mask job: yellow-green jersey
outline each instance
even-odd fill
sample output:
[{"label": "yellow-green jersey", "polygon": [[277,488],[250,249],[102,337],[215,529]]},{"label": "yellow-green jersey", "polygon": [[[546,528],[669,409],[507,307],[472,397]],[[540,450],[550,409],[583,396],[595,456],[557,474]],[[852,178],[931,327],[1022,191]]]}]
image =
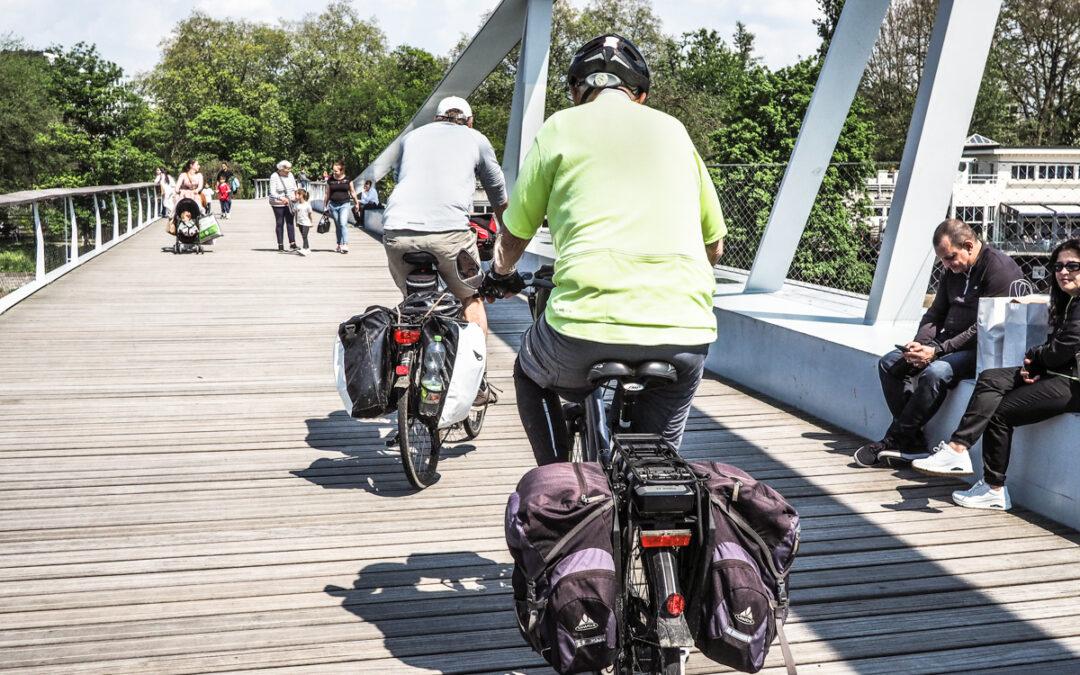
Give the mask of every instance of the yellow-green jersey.
[{"label": "yellow-green jersey", "polygon": [[714,185],[684,126],[673,117],[634,102],[617,90],[604,90],[594,101],[555,113],[545,122],[523,162],[504,217],[506,229],[517,238],[533,238],[546,214],[556,255],[555,288],[546,308],[546,320],[559,334],[607,344],[692,345],[711,343],[717,335],[712,301],[715,281],[704,247],[725,237],[726,228]]}]

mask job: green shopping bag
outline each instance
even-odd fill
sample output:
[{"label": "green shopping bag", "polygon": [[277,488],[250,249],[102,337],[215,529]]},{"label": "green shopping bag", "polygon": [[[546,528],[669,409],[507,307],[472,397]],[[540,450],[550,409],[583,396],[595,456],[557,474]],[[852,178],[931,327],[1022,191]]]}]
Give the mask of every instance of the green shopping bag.
[{"label": "green shopping bag", "polygon": [[205,216],[199,219],[199,244],[208,244],[223,235],[219,224],[214,216]]}]

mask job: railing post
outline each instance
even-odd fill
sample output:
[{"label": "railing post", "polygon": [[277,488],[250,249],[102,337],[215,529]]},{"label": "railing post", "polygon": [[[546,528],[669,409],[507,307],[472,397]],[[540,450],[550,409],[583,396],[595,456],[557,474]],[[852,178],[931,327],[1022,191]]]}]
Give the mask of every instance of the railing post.
[{"label": "railing post", "polygon": [[111,192],[112,214],[113,218],[112,223],[112,239],[115,241],[119,236],[119,221],[116,197],[116,192]]},{"label": "railing post", "polygon": [[70,215],[69,225],[70,229],[70,240],[69,263],[77,261],[79,253],[78,246],[78,232],[76,218],[73,201],[73,198],[67,196],[66,202]]},{"label": "railing post", "polygon": [[100,210],[98,199],[98,195],[94,194],[92,197],[94,203],[95,223],[95,249],[100,248],[102,244],[102,238]]},{"label": "railing post", "polygon": [[126,232],[130,233],[132,229],[132,219],[131,196],[130,191],[126,189],[125,194],[126,207],[127,215],[127,225]]},{"label": "railing post", "polygon": [[39,212],[39,202],[36,201],[32,203],[32,207],[35,229],[36,259],[36,267],[35,276],[38,281],[42,280],[45,275],[45,257],[43,229]]},{"label": "railing post", "polygon": [[136,188],[135,192],[138,203],[138,216],[136,228],[137,229],[142,227],[144,223],[143,208],[143,204],[142,197],[140,189]]}]

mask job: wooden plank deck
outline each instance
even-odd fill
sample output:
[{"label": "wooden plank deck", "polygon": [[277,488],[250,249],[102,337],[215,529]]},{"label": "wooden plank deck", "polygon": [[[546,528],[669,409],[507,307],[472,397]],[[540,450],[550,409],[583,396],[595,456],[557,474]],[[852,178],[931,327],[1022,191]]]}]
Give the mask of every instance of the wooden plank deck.
[{"label": "wooden plank deck", "polygon": [[[308,258],[276,253],[270,209],[260,202],[239,202],[213,254],[176,256],[158,252],[168,240],[158,224],[77,270],[0,317],[0,670],[44,673],[172,673],[283,670],[290,672],[551,672],[520,642],[511,613],[502,520],[506,496],[532,462],[514,408],[510,365],[528,316],[523,302],[500,302],[492,311],[491,378],[505,392],[478,441],[447,448],[440,483],[417,495],[407,488],[396,455],[381,442],[390,424],[353,422],[339,408],[330,359],[335,324],[370,304],[396,302],[380,245],[355,230],[349,256],[326,250],[331,235],[315,235],[316,252]],[[794,606],[789,632],[802,672],[1080,672],[1080,550],[1075,533],[1021,511],[1010,514],[965,511],[948,503],[951,486],[906,472],[854,469],[849,456],[858,439],[713,379],[705,381],[695,404],[683,453],[692,458],[722,458],[765,478],[793,500],[804,518],[804,546],[792,581]],[[696,654],[689,663],[694,673],[724,671]],[[766,672],[781,672],[778,648],[770,657]]]}]

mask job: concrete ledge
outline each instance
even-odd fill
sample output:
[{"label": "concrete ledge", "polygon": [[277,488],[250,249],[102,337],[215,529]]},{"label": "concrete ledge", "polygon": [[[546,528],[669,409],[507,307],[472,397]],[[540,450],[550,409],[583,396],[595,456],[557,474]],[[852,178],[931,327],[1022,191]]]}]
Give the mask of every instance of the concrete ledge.
[{"label": "concrete ledge", "polygon": [[[891,421],[875,371],[879,356],[913,336],[916,327],[913,322],[877,327],[863,324],[865,299],[802,287],[787,287],[776,294],[743,294],[740,283],[720,285],[715,301],[720,336],[711,349],[705,366],[711,371],[864,437],[879,438]],[[1008,484],[1014,503],[1080,530],[1080,457],[1076,439],[1080,437],[1080,414],[1067,414],[1049,421],[1016,430]],[[954,391],[926,430],[930,444],[947,438],[962,415],[975,383],[967,380]],[[981,449],[978,444],[972,453],[977,459],[976,475],[981,475]]]}]

